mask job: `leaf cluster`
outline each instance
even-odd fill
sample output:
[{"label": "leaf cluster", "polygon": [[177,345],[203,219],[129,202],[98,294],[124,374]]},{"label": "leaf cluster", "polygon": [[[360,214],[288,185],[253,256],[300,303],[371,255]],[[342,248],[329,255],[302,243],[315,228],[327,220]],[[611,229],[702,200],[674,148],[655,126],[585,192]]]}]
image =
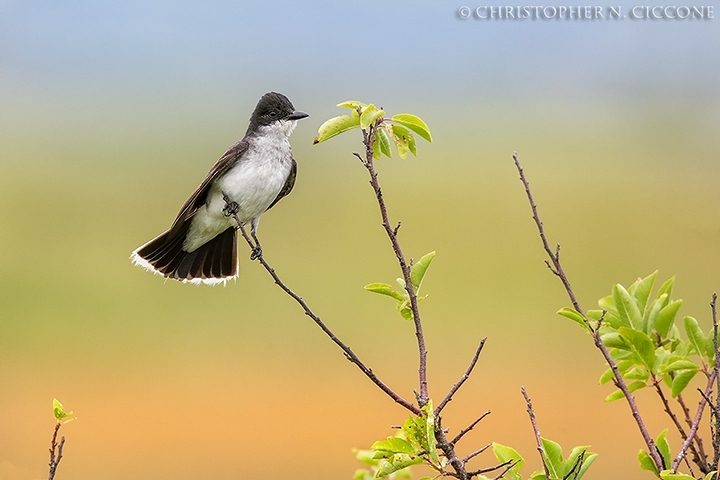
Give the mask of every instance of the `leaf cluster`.
[{"label": "leaf cluster", "polygon": [[373,158],[378,159],[383,155],[392,157],[391,143],[395,145],[396,150],[401,159],[406,159],[408,152],[417,157],[417,151],[415,133],[428,142],[432,142],[432,136],[426,123],[416,115],[405,113],[397,114],[389,118],[385,117],[385,111],[371,104],[351,100],[337,104],[338,107],[350,109],[352,113],[331,118],[325,122],[319,127],[318,136],[314,139],[313,144],[321,143],[340,134],[357,128],[371,132],[372,137],[370,141],[372,148]]},{"label": "leaf cluster", "polygon": [[[531,474],[528,480],[580,480],[595,460],[598,454],[587,452],[587,446],[574,447],[566,459],[563,459],[562,448],[559,444],[551,440],[541,438],[543,449],[542,458],[549,474],[549,479],[544,470],[536,471]],[[515,449],[493,442],[493,451],[498,461],[512,466],[502,477],[511,480],[522,480],[521,470],[526,462]],[[487,476],[479,475],[477,480],[491,480]]]},{"label": "leaf cluster", "polygon": [[[356,452],[357,459],[371,466],[371,470],[361,469],[355,472],[355,480],[369,480],[379,478],[398,479],[411,477],[408,467],[418,464],[424,463],[439,472],[443,472],[448,462],[447,458],[439,455],[435,435],[435,419],[431,401],[421,411],[419,416],[413,415],[407,418],[395,436],[374,443],[369,450],[361,450]],[[430,480],[430,477],[423,477],[419,480]]]},{"label": "leaf cluster", "polygon": [[[369,284],[364,287],[368,291],[388,296],[393,298],[398,301],[397,307],[402,317],[408,320],[413,320],[413,313],[411,308],[410,297],[404,279],[398,277],[396,280],[399,290],[394,290],[392,285],[383,283],[375,283]],[[426,272],[435,255],[435,250],[425,255],[411,266],[410,275],[413,291],[418,295]],[[424,300],[428,296],[418,296],[418,301]]]},{"label": "leaf cluster", "polygon": [[73,415],[73,411],[67,412],[65,411],[63,406],[55,397],[53,400],[53,413],[55,418],[57,422],[63,424],[68,423],[77,419],[74,417],[70,417]]},{"label": "leaf cluster", "polygon": [[[613,286],[611,295],[601,298],[598,302],[600,309],[587,311],[587,319],[574,309],[564,308],[557,313],[574,321],[589,331],[599,330],[601,342],[607,347],[628,390],[632,392],[651,386],[657,389],[668,388],[673,398],[680,396],[699,371],[708,374],[708,367],[715,365],[715,353],[712,329],[706,336],[693,316],[684,316],[682,322],[686,340],[682,336],[676,320],[682,300],[672,300],[674,277],[664,282],[653,299],[651,294],[657,277],[657,271],[644,278],[640,278],[627,288],[620,284]],[[646,451],[641,451],[638,458],[642,469],[651,471],[663,479],[690,479],[691,477],[666,470],[660,471]],[[655,441],[665,466],[671,466],[672,459],[665,429]],[[609,368],[600,376],[600,383],[617,382],[613,369]],[[605,398],[609,402],[622,398],[624,394],[619,388]]]}]

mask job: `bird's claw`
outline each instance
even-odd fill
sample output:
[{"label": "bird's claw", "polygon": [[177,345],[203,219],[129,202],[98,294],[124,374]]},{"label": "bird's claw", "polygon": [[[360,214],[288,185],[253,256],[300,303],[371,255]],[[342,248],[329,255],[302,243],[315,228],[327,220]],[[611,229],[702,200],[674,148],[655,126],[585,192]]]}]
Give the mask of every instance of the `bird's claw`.
[{"label": "bird's claw", "polygon": [[256,244],[253,248],[252,252],[250,256],[250,260],[255,260],[259,258],[262,254],[262,249],[260,245]]},{"label": "bird's claw", "polygon": [[225,207],[224,207],[222,211],[224,215],[224,216],[229,217],[237,214],[239,210],[239,206],[237,202],[231,201],[227,202]]}]

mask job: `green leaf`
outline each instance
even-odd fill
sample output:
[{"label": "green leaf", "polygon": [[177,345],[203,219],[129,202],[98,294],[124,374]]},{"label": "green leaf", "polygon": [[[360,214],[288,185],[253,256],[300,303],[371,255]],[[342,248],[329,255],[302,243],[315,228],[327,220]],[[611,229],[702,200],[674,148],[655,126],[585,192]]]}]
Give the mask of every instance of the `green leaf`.
[{"label": "green leaf", "polygon": [[650,293],[652,290],[658,271],[657,270],[650,275],[642,279],[638,279],[633,285],[633,295],[637,301],[640,311],[644,313]]},{"label": "green leaf", "polygon": [[362,113],[360,117],[360,125],[361,129],[368,129],[377,119],[382,117],[385,113],[383,109],[379,109],[372,104],[370,104],[363,108],[362,109]]},{"label": "green leaf", "polygon": [[682,300],[675,300],[665,306],[661,309],[655,324],[655,328],[662,338],[666,337],[675,319],[677,312],[682,304]]},{"label": "green leaf", "polygon": [[679,473],[675,473],[671,470],[663,470],[659,475],[662,480],[695,480],[695,478],[691,476],[685,474]]},{"label": "green leaf", "polygon": [[61,422],[74,413],[72,412],[65,412],[62,404],[54,397],[52,404],[53,404],[53,412],[55,419],[59,422]]},{"label": "green leaf", "polygon": [[383,154],[388,157],[392,158],[392,152],[390,146],[390,138],[385,128],[379,128],[375,133],[375,141],[374,146],[377,145],[378,147],[378,152]]},{"label": "green leaf", "polygon": [[614,374],[612,370],[613,369],[608,368],[602,375],[600,378],[599,382],[601,385],[606,383],[613,379],[614,378]]},{"label": "green leaf", "polygon": [[318,136],[314,139],[313,144],[318,144],[347,131],[360,127],[360,119],[357,113],[354,110],[351,116],[345,115],[334,117],[328,120],[321,125],[318,130]]},{"label": "green leaf", "polygon": [[428,127],[423,120],[416,116],[411,114],[397,114],[390,119],[395,123],[404,126],[416,133],[429,142],[432,142],[432,138]]},{"label": "green leaf", "polygon": [[[415,454],[415,450],[411,444],[405,439],[398,437],[389,437],[385,440],[374,442],[371,448],[374,451],[383,453],[383,457],[391,456],[393,454],[400,453]],[[385,455],[386,452],[390,455]]]},{"label": "green leaf", "polygon": [[359,106],[361,109],[367,106],[367,104],[358,101],[350,100],[351,101],[346,101],[341,103],[336,106],[339,107],[344,108],[348,108],[354,110],[356,110]]},{"label": "green leaf", "polygon": [[359,461],[368,465],[372,466],[376,466],[379,464],[379,460],[374,458],[375,452],[371,450],[365,450],[353,449],[353,453]]},{"label": "green leaf", "polygon": [[[626,350],[629,349],[629,345],[627,343],[619,333],[613,331],[608,333],[601,335],[601,339],[604,345],[610,348],[614,348]],[[624,326],[620,328],[625,328]]]},{"label": "green leaf", "polygon": [[383,478],[397,471],[412,465],[414,465],[422,462],[422,457],[416,457],[403,453],[398,453],[387,459],[387,462],[382,465],[378,470],[375,476],[377,478]]},{"label": "green leaf", "polygon": [[529,480],[547,480],[547,478],[544,472],[542,471],[532,472],[530,479],[529,477]]},{"label": "green leaf", "polygon": [[541,438],[545,460],[551,478],[563,478],[565,471],[565,464],[563,460],[561,446],[557,443],[548,439]]},{"label": "green leaf", "polygon": [[697,371],[698,367],[696,364],[689,360],[684,358],[673,360],[673,361],[664,366],[660,369],[659,373],[663,374],[680,370],[687,370],[689,369]]},{"label": "green leaf", "polygon": [[365,286],[364,289],[371,292],[389,296],[399,301],[404,301],[407,299],[401,293],[394,291],[391,285],[382,283],[373,283]]},{"label": "green leaf", "polygon": [[667,298],[667,294],[660,295],[660,297],[653,301],[649,308],[644,319],[644,329],[645,333],[651,334],[655,329],[657,320]]},{"label": "green leaf", "polygon": [[522,478],[520,471],[525,462],[524,460],[515,449],[493,442],[492,446],[494,454],[500,463],[504,463],[509,461],[512,462],[518,461],[506,474],[507,480],[521,480]]},{"label": "green leaf", "polygon": [[436,466],[441,462],[437,454],[437,445],[435,435],[435,419],[431,399],[422,409],[425,415],[426,428],[425,431],[425,444],[427,447],[427,451],[432,461]]},{"label": "green leaf", "polygon": [[620,317],[628,322],[633,329],[640,330],[642,327],[642,315],[638,306],[637,302],[623,286],[617,283],[613,288],[613,298]]},{"label": "green leaf", "polygon": [[590,330],[590,327],[580,313],[574,309],[565,307],[561,309],[556,313],[574,321],[586,330]]},{"label": "green leaf", "polygon": [[435,255],[435,250],[425,255],[411,266],[410,276],[412,284],[416,293],[420,291],[419,290],[426,272]]},{"label": "green leaf", "polygon": [[654,473],[655,475],[659,477],[659,472],[655,463],[645,450],[640,450],[638,456],[638,460],[640,464],[641,469],[650,471]]},{"label": "green leaf", "polygon": [[[622,398],[625,396],[621,390],[616,390],[605,398],[605,402],[611,402]],[[627,385],[628,389],[631,393],[639,389],[646,387],[646,382],[637,381],[631,383]]]},{"label": "green leaf", "polygon": [[673,379],[671,388],[672,392],[672,397],[675,398],[684,390],[692,379],[698,372],[697,367],[693,370],[687,370],[677,374]]},{"label": "green leaf", "polygon": [[[717,471],[713,471],[709,473],[704,477],[704,480],[713,480],[713,478],[717,473]],[[715,480],[717,480],[717,477],[715,477]]]},{"label": "green leaf", "polygon": [[650,337],[642,332],[625,327],[620,327],[618,331],[628,344],[633,352],[637,354],[639,362],[641,362],[650,370],[654,368],[655,360],[655,347]]},{"label": "green leaf", "polygon": [[698,354],[702,357],[704,357],[706,352],[706,338],[699,326],[698,322],[694,317],[686,316],[683,320],[688,339],[695,349]]},{"label": "green leaf", "polygon": [[671,451],[669,443],[667,437],[668,429],[664,429],[659,435],[656,440],[656,446],[662,457],[665,465],[667,466],[671,465],[672,460],[671,455]]},{"label": "green leaf", "polygon": [[660,288],[658,292],[658,298],[664,294],[668,294],[667,295],[665,303],[663,307],[669,304],[673,289],[675,277],[672,277],[666,281]]},{"label": "green leaf", "polygon": [[588,455],[587,452],[579,472],[577,476],[576,475],[576,480],[580,480],[587,471],[592,464],[597,458],[599,454],[593,453]]}]

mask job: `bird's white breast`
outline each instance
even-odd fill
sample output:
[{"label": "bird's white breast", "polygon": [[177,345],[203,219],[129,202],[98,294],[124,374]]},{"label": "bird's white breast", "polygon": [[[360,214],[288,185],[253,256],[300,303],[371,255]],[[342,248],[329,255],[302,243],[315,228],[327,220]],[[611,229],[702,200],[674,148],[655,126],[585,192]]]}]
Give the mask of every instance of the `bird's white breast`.
[{"label": "bird's white breast", "polygon": [[187,251],[193,251],[235,223],[234,219],[223,214],[225,203],[223,193],[239,205],[238,217],[243,223],[253,222],[257,225],[259,218],[276,198],[288,179],[292,168],[292,154],[288,137],[294,128],[295,121],[267,127],[261,127],[260,134],[249,138],[249,147],[240,161],[211,185],[205,205],[199,208],[192,221],[184,246]]}]

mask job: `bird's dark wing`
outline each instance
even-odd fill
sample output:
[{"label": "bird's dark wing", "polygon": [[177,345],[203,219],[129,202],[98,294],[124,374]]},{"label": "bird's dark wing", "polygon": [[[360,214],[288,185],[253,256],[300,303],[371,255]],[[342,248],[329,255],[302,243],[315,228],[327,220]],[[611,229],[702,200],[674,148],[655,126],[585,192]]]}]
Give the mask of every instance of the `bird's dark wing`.
[{"label": "bird's dark wing", "polygon": [[297,170],[297,166],[296,162],[293,157],[292,164],[290,173],[283,187],[275,199],[268,208],[268,210],[274,206],[278,201],[290,193],[294,186],[296,178]]},{"label": "bird's dark wing", "polygon": [[211,169],[201,184],[185,203],[181,209],[170,230],[171,236],[175,231],[181,227],[186,220],[194,215],[198,208],[205,203],[210,186],[214,180],[222,175],[239,162],[250,146],[247,139],[243,139],[228,149]]}]

